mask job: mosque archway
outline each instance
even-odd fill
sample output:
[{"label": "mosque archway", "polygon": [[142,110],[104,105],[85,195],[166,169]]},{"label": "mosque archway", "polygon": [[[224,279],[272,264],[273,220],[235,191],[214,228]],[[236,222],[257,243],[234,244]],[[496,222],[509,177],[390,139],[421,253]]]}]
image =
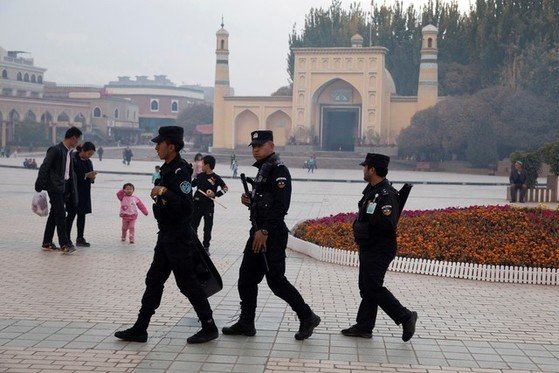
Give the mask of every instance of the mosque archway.
[{"label": "mosque archway", "polygon": [[274,135],[274,142],[276,146],[285,146],[287,142],[288,137],[291,131],[292,125],[291,117],[282,110],[278,110],[273,113],[269,115],[266,121],[266,128],[273,131]]},{"label": "mosque archway", "polygon": [[250,142],[250,134],[251,132],[259,129],[259,120],[257,116],[251,111],[247,109],[242,112],[238,115],[235,120],[235,131],[236,147],[248,146]]}]

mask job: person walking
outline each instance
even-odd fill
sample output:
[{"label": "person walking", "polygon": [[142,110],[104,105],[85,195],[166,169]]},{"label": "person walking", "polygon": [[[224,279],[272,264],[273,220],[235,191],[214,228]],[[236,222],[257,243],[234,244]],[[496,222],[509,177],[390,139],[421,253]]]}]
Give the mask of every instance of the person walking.
[{"label": "person walking", "polygon": [[121,238],[122,243],[126,241],[126,234],[128,233],[130,245],[135,243],[135,224],[138,217],[138,209],[146,216],[148,215],[148,210],[138,196],[133,195],[135,188],[132,183],[125,183],[122,189],[118,191],[116,195],[120,202],[120,211],[119,215],[122,219]]},{"label": "person walking", "polygon": [[184,132],[183,127],[173,126],[159,127],[158,136],[151,140],[157,144],[155,148],[160,159],[165,161],[161,168],[161,177],[157,186],[152,187],[151,196],[155,200],[153,208],[159,229],[153,260],[146,276],[146,286],[137,320],[131,328],[116,332],[115,337],[126,341],[146,342],[148,337],[147,329],[152,316],[160,304],[165,283],[172,271],[179,289],[190,301],[202,325],[202,329],[187,339],[187,343],[203,343],[217,338],[219,333],[213,318],[213,313],[205,293],[195,274],[194,257],[197,253],[192,243],[194,234],[190,226],[190,218],[192,211],[192,188],[191,184],[192,166],[181,158],[179,152],[184,146],[183,138]]},{"label": "person walking", "polygon": [[77,215],[77,233],[76,246],[83,247],[91,247],[90,243],[85,240],[84,235],[86,215],[92,212],[91,197],[91,185],[94,183],[97,172],[93,170],[93,166],[91,158],[95,152],[95,144],[86,141],[83,145],[76,147],[76,151],[72,155],[72,162],[75,172],[77,184],[77,191],[78,201],[77,205],[70,204],[67,208],[66,224],[68,237],[71,238],[71,232],[74,219]]},{"label": "person walking", "polygon": [[357,323],[350,327],[341,331],[343,335],[351,337],[372,338],[372,334],[375,324],[379,307],[398,325],[402,325],[403,329],[402,340],[407,341],[413,337],[418,316],[416,312],[405,308],[387,288],[383,285],[386,272],[390,264],[395,257],[397,249],[397,225],[400,214],[400,204],[397,192],[386,179],[390,157],[380,154],[368,153],[364,162],[360,163],[363,167],[364,180],[368,183],[358,204],[359,210],[357,218],[353,225],[354,239],[359,248],[359,287],[362,300],[359,307],[356,319]]},{"label": "person walking", "polygon": [[260,130],[251,132],[252,154],[256,161],[253,165],[258,169],[251,195],[244,193],[241,198],[241,203],[249,207],[252,225],[244,251],[239,273],[238,290],[240,297],[241,314],[238,322],[222,329],[223,334],[254,336],[256,332],[255,326],[258,286],[264,277],[273,293],[288,303],[298,316],[300,323],[299,329],[294,338],[300,341],[309,338],[322,320],[311,309],[297,290],[285,276],[285,253],[288,237],[288,229],[284,220],[289,208],[292,190],[291,177],[288,168],[280,161],[279,157],[274,151],[273,132],[269,130]]},{"label": "person walking", "polygon": [[192,227],[196,233],[202,218],[204,218],[203,241],[202,241],[204,249],[209,255],[209,252],[215,207],[213,199],[223,196],[229,189],[221,177],[214,172],[216,161],[213,156],[207,155],[202,158],[203,165],[202,172],[192,181],[192,186],[197,188],[193,198],[193,204]]},{"label": "person walking", "polygon": [[63,141],[56,145],[49,148],[45,158],[39,169],[37,178],[35,184],[35,191],[40,192],[45,189],[49,196],[51,207],[45,228],[43,239],[42,248],[45,251],[50,251],[58,249],[53,242],[55,227],[57,232],[60,249],[64,254],[71,254],[76,250],[69,237],[66,226],[66,207],[70,204],[77,204],[77,187],[71,160],[71,150],[78,145],[82,132],[76,127],[72,127],[67,130]]},{"label": "person walking", "polygon": [[102,161],[104,152],[104,150],[102,146],[100,146],[97,151],[98,157],[99,157],[99,161]]}]

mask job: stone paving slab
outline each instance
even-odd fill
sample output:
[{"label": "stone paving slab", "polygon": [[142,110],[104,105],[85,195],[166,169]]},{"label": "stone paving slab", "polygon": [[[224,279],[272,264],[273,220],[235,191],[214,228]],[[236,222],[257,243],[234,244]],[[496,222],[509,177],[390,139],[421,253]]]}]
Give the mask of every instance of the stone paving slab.
[{"label": "stone paving slab", "polygon": [[[149,203],[149,176],[101,175],[93,187],[93,214],[87,216],[86,238],[94,245],[69,256],[39,250],[45,219],[31,214],[30,205],[36,171],[0,168],[0,192],[3,207],[0,211],[0,251],[2,258],[0,281],[0,371],[13,372],[85,371],[186,372],[193,371],[262,372],[302,371],[307,372],[381,371],[392,372],[448,372],[559,371],[559,292],[556,287],[483,282],[390,272],[385,283],[404,304],[418,311],[420,316],[416,335],[409,344],[401,341],[401,330],[381,311],[372,341],[343,337],[338,331],[354,322],[359,300],[357,269],[318,262],[294,252],[288,253],[286,274],[323,321],[309,340],[297,342],[293,337],[298,328],[298,320],[288,306],[271,293],[264,282],[259,289],[259,305],[256,323],[258,333],[254,338],[225,336],[202,346],[187,345],[184,341],[200,327],[190,304],[179,292],[172,278],[168,280],[162,303],[149,329],[150,337],[146,345],[115,340],[113,332],[134,322],[155,243],[156,226],[152,216],[139,217],[135,244],[120,243],[117,192],[124,182],[134,182],[137,196]],[[211,255],[224,280],[224,289],[210,299],[219,328],[238,318],[238,296],[236,285],[242,249],[248,236],[248,211],[239,204],[241,184],[231,182],[229,193],[221,200],[229,209],[217,208]],[[288,222],[290,226],[303,219],[354,210],[363,186],[359,184],[296,182]],[[462,205],[504,203],[501,189],[492,187],[428,186],[415,186],[409,201],[411,208],[429,208]]]}]

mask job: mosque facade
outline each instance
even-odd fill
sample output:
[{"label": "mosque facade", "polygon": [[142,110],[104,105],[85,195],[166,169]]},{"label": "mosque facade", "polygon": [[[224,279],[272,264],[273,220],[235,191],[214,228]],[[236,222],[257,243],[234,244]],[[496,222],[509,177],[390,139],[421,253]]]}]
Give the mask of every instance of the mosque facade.
[{"label": "mosque facade", "polygon": [[216,58],[214,104],[213,149],[233,149],[246,147],[250,139],[250,132],[259,129],[269,129],[274,131],[275,145],[281,147],[290,144],[313,144],[316,150],[333,151],[355,151],[356,145],[394,145],[401,130],[409,125],[412,117],[416,112],[435,105],[438,101],[437,28],[431,24],[422,28],[421,60],[417,96],[398,96],[391,73],[386,69],[386,48],[378,46],[364,47],[362,37],[356,33],[351,39],[352,47],[318,48],[294,48],[295,67],[294,71],[292,96],[235,96],[230,94],[231,90],[229,78],[229,34],[223,26],[216,32]]}]

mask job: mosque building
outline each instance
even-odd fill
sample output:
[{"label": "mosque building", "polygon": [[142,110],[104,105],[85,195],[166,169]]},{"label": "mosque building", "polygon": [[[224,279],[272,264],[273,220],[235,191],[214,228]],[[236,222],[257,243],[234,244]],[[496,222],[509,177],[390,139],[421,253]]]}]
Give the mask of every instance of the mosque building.
[{"label": "mosque building", "polygon": [[351,38],[351,47],[316,48],[293,48],[295,62],[292,96],[235,96],[230,94],[229,67],[229,34],[222,25],[216,34],[216,60],[214,102],[213,148],[226,150],[244,147],[250,142],[250,132],[259,129],[274,130],[275,145],[282,147],[289,143],[312,144],[319,150],[332,151],[355,151],[356,139],[364,140],[366,144],[378,144],[393,145],[400,131],[409,125],[412,117],[416,112],[435,105],[438,101],[437,28],[431,24],[422,28],[421,58],[417,96],[398,96],[393,79],[386,67],[387,49],[381,46],[363,47],[363,38],[358,33]]}]

